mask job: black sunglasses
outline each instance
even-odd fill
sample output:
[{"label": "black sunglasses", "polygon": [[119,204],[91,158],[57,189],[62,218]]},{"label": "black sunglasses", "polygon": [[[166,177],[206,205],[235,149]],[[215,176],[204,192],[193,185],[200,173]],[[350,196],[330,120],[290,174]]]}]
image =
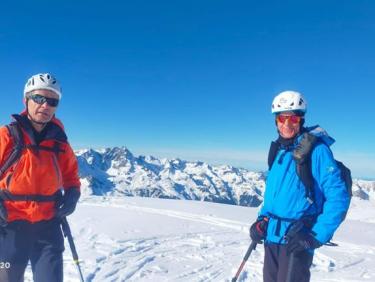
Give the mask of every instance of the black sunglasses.
[{"label": "black sunglasses", "polygon": [[50,98],[37,94],[32,94],[28,96],[28,97],[36,103],[40,105],[41,105],[47,102],[48,105],[52,107],[57,107],[59,103],[59,99],[54,98]]}]

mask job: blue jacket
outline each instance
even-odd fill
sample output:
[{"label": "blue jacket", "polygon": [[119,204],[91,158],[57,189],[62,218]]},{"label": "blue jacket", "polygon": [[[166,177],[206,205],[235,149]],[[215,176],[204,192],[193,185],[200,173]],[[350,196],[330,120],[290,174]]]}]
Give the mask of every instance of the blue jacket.
[{"label": "blue jacket", "polygon": [[[313,204],[310,204],[305,197],[305,189],[296,172],[296,164],[292,155],[293,150],[285,152],[285,149],[280,149],[277,154],[267,178],[263,205],[258,216],[265,216],[269,217],[266,242],[285,244],[283,237],[292,221],[311,216],[316,220],[312,228],[313,233],[316,239],[323,244],[329,241],[340,224],[344,219],[350,203],[350,198],[344,182],[341,177],[339,169],[329,147],[335,141],[324,130],[319,127],[308,128],[310,133],[320,137],[311,154],[311,159],[312,173],[314,180],[314,192],[315,200]],[[294,146],[297,145],[301,137],[296,139]],[[278,162],[283,154],[282,161]]]}]

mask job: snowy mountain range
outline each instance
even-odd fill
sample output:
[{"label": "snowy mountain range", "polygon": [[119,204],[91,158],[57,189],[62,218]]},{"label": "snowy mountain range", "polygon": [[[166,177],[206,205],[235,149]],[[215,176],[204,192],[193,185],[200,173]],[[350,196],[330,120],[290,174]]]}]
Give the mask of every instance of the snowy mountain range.
[{"label": "snowy mountain range", "polygon": [[[191,162],[178,159],[160,159],[150,156],[134,156],[126,147],[115,147],[98,150],[88,149],[76,151],[79,164],[83,195],[134,196],[174,199],[181,199],[205,201],[255,207],[260,205],[263,200],[263,194],[265,186],[265,173],[251,171],[226,165],[212,166],[203,162]],[[365,200],[375,199],[375,181],[358,180],[353,180],[353,196]]]}]

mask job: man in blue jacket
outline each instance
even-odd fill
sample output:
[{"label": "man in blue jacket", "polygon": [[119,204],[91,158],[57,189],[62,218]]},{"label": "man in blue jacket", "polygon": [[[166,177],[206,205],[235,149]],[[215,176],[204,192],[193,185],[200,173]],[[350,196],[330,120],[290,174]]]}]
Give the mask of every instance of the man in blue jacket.
[{"label": "man in blue jacket", "polygon": [[310,160],[310,168],[313,179],[313,202],[306,195],[306,188],[297,173],[295,161],[293,157],[293,151],[299,143],[303,132],[308,131],[304,126],[306,107],[306,101],[300,93],[292,91],[284,91],[275,97],[272,104],[272,112],[275,116],[275,122],[279,136],[275,143],[277,148],[273,150],[274,154],[267,179],[263,205],[260,211],[258,219],[251,225],[250,234],[252,240],[259,243],[265,240],[265,252],[263,278],[265,282],[283,282],[287,280],[298,282],[310,281],[310,268],[313,258],[313,250],[321,246],[329,241],[340,224],[344,219],[350,203],[349,195],[344,182],[341,177],[339,169],[329,147],[334,140],[328,136],[323,134],[312,150]]}]

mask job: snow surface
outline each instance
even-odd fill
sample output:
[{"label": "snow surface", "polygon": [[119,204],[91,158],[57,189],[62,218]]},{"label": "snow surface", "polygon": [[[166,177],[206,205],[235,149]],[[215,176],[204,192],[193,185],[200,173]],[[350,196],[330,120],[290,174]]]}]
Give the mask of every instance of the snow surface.
[{"label": "snow surface", "polygon": [[[230,281],[237,270],[249,245],[248,231],[249,225],[256,217],[258,208],[195,201],[129,197],[109,197],[89,196],[82,199],[76,211],[69,219],[86,282],[97,281],[103,282],[122,281]],[[375,202],[356,199],[352,201],[351,208],[345,222],[340,227],[333,240],[339,247],[323,247],[316,251],[312,269],[312,281],[375,281]],[[249,259],[238,281],[262,281],[263,246],[258,246]],[[75,266],[73,262],[67,241],[64,256],[64,281],[79,281]],[[30,268],[27,269],[25,281],[32,281]]]}]

